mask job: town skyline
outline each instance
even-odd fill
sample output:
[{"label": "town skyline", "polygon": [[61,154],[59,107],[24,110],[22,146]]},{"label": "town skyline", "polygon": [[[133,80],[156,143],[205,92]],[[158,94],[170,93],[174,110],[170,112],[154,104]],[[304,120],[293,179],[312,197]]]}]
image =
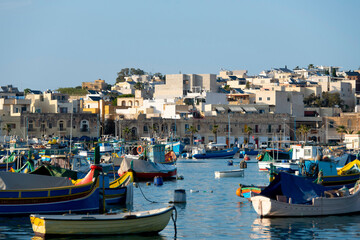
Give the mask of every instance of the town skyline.
[{"label": "town skyline", "polygon": [[281,1],[227,1],[223,3],[215,1],[158,1],[154,2],[142,1],[131,2],[109,1],[105,4],[99,1],[42,1],[20,0],[16,1],[2,0],[0,4],[0,19],[3,36],[0,40],[1,55],[0,62],[0,85],[13,84],[21,89],[28,88],[43,90],[64,87],[74,87],[82,82],[101,78],[111,84],[115,84],[116,73],[126,67],[140,68],[152,73],[173,74],[183,73],[190,74],[217,73],[221,68],[230,70],[241,69],[248,70],[250,76],[258,74],[263,70],[287,66],[291,69],[297,66],[305,67],[309,64],[342,67],[344,71],[358,69],[360,65],[360,34],[356,29],[359,18],[357,11],[360,6],[359,1],[303,1],[299,4],[295,2]]}]

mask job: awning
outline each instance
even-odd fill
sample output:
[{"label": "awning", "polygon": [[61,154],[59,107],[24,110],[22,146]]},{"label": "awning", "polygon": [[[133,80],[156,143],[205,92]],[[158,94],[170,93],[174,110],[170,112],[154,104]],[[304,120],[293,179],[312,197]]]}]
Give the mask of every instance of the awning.
[{"label": "awning", "polygon": [[225,111],[225,108],[223,107],[216,107],[216,109],[215,107],[216,111],[223,112]]},{"label": "awning", "polygon": [[239,106],[229,106],[230,111],[235,112],[243,112],[244,110]]},{"label": "awning", "polygon": [[248,107],[242,106],[243,109],[247,112],[258,112],[256,108],[254,107]]}]

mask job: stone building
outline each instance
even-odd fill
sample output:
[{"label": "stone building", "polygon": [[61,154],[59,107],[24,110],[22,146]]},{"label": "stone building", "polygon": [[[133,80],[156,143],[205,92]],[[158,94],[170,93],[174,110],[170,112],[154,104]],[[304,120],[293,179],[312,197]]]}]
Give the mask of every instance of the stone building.
[{"label": "stone building", "polygon": [[107,82],[106,84],[105,80],[97,79],[99,80],[95,80],[93,84],[93,82],[82,82],[82,89],[84,89],[98,91],[106,90],[107,88]]},{"label": "stone building", "polygon": [[[230,140],[230,144],[238,143],[242,144],[248,141],[257,144],[261,142],[269,143],[275,140],[288,140],[293,139],[293,127],[294,119],[288,114],[259,114],[261,113],[245,114],[236,112],[228,114],[226,110],[225,113],[203,118],[187,118],[175,119],[153,118],[147,119],[143,114],[136,120],[125,119],[116,121],[116,128],[117,133],[115,135],[124,137],[124,128],[130,129],[130,136],[125,136],[129,139],[140,139],[141,137],[166,139],[171,136],[184,140],[185,139],[189,140],[192,136],[196,139],[204,143],[215,142],[215,137],[212,131],[214,125],[218,125],[217,142],[226,143]],[[190,126],[194,126],[197,132],[193,134],[189,131]],[[246,127],[250,127],[252,131],[249,136],[245,129]],[[229,132],[229,121],[230,123],[230,135]]]},{"label": "stone building", "polygon": [[99,121],[98,114],[81,113],[73,113],[75,114],[67,113],[58,114],[52,113],[26,113],[21,115],[19,127],[20,132],[19,137],[24,135],[30,138],[53,137],[65,137],[70,138],[70,136],[79,138],[85,136],[90,138],[99,137],[99,132],[100,126]]}]

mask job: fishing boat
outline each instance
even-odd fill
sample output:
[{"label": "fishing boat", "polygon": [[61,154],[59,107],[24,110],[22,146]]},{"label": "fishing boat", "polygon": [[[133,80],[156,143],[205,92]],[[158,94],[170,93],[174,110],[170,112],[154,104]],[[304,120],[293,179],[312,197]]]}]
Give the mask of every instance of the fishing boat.
[{"label": "fishing boat", "polygon": [[15,167],[16,161],[17,156],[16,155],[15,153],[10,154],[12,155],[7,156],[3,156],[0,160],[0,171],[7,171],[13,167]]},{"label": "fishing boat", "polygon": [[354,213],[360,211],[360,199],[359,182],[351,189],[345,188],[330,190],[325,187],[307,180],[302,177],[296,176],[282,172],[276,176],[274,181],[257,196],[251,197],[252,206],[257,213],[262,217],[291,217],[314,216],[320,216],[346,214]]},{"label": "fishing boat", "polygon": [[177,156],[178,158],[183,151],[185,147],[185,144],[184,143],[180,141],[175,141],[177,142],[170,142],[166,143],[165,149],[167,150],[171,150],[172,151],[176,154],[176,158]]},{"label": "fishing boat", "polygon": [[194,154],[192,157],[196,159],[220,159],[233,158],[235,155],[239,150],[239,148],[237,147],[234,147],[230,148],[222,150],[216,150],[212,151],[204,150],[202,153]]},{"label": "fishing boat", "polygon": [[248,155],[258,155],[259,151],[257,150],[252,149],[248,148],[243,149],[245,150],[240,151],[240,154],[245,155],[245,154]]},{"label": "fishing boat", "polygon": [[279,171],[294,172],[299,170],[299,164],[295,161],[291,159],[291,154],[290,152],[286,152],[282,150],[277,149],[273,149],[271,150],[266,150],[264,151],[257,157],[258,161],[259,170],[262,171],[268,171],[270,168],[271,164]]},{"label": "fishing boat", "polygon": [[89,175],[88,179],[74,186],[68,178],[66,178],[9,172],[0,172],[1,187],[0,194],[0,215],[21,215],[35,213],[62,213],[71,211],[74,212],[95,212],[99,211],[99,185],[98,174],[101,169],[99,166],[93,165]]},{"label": "fishing boat", "polygon": [[337,170],[337,163],[331,159],[325,158],[326,159],[321,159],[314,161],[307,160],[300,163],[301,171],[301,175],[313,181],[317,180],[316,181],[321,184],[325,186],[340,185],[349,184],[353,184],[360,179],[360,161],[356,159],[350,162],[341,168]]},{"label": "fishing boat", "polygon": [[149,161],[137,158],[133,159],[129,159],[125,158],[122,162],[120,168],[119,167],[118,173],[120,177],[127,173],[129,169],[132,169],[135,173],[135,178],[140,181],[145,180],[153,179],[158,176],[158,177],[162,177],[164,179],[168,179],[175,178],[177,173],[177,168],[175,165],[165,164]]},{"label": "fishing boat", "polygon": [[235,170],[220,171],[216,171],[214,172],[215,174],[215,178],[230,177],[244,177],[244,169],[237,169]]},{"label": "fishing boat", "polygon": [[96,214],[78,215],[73,214],[59,215],[36,215],[32,214],[30,218],[33,230],[35,235],[43,237],[48,236],[86,235],[113,235],[136,234],[154,234],[160,232],[167,226],[169,222],[175,207],[173,206],[164,208],[146,211],[119,213]]},{"label": "fishing boat", "polygon": [[250,199],[250,198],[260,194],[260,193],[265,187],[256,186],[252,185],[244,185],[240,184],[238,190],[237,188],[236,194],[237,196],[245,198]]}]

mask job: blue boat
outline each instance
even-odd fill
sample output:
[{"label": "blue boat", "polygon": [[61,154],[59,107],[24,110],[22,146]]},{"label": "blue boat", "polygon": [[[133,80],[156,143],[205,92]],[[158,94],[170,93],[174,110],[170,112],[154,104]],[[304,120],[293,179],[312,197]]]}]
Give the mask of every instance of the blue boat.
[{"label": "blue boat", "polygon": [[253,149],[249,149],[245,148],[244,150],[240,151],[240,154],[245,155],[245,154],[248,155],[258,155],[259,151]]},{"label": "blue boat", "polygon": [[193,158],[198,159],[206,159],[217,158],[221,159],[228,158],[233,158],[235,154],[239,151],[239,149],[238,147],[234,147],[232,148],[227,148],[229,149],[210,151],[206,151],[202,153],[196,154],[193,155]]},{"label": "blue boat", "polygon": [[34,213],[56,213],[79,212],[98,212],[100,208],[99,203],[100,199],[99,188],[99,181],[97,177],[94,177],[98,174],[95,166],[92,170],[94,180],[91,176],[91,181],[85,182],[83,184],[73,185],[69,179],[49,176],[45,176],[8,172],[0,172],[0,176],[2,183],[2,188],[0,191],[0,215],[22,215]]},{"label": "blue boat", "polygon": [[175,141],[177,142],[170,142],[166,144],[165,149],[168,150],[172,150],[176,155],[176,157],[179,157],[182,152],[183,152],[185,145],[184,143],[180,141]]}]

